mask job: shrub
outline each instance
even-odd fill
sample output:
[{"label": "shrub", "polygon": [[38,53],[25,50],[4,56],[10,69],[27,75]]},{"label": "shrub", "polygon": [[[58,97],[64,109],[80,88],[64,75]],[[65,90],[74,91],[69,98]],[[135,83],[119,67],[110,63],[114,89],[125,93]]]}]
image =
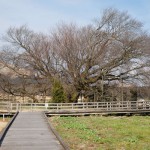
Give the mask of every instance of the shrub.
[{"label": "shrub", "polygon": [[65,91],[64,93],[64,89],[60,81],[55,79],[53,84],[52,91],[52,102],[57,103],[65,102],[66,96]]}]

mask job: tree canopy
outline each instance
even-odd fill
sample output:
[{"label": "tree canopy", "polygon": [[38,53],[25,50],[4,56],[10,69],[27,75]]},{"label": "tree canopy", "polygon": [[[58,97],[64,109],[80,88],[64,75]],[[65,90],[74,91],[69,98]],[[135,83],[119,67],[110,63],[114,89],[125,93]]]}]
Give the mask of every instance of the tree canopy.
[{"label": "tree canopy", "polygon": [[[136,82],[148,83],[150,70],[149,68],[150,62],[150,53],[149,46],[150,36],[142,29],[142,23],[133,18],[126,12],[121,12],[111,8],[104,10],[102,17],[97,19],[93,24],[81,27],[73,24],[60,24],[50,34],[36,33],[25,25],[18,28],[14,27],[9,28],[3,39],[7,42],[1,51],[0,61],[3,65],[5,67],[9,68],[15,75],[16,80],[9,80],[1,74],[0,80],[2,89],[11,87],[11,90],[6,91],[15,94],[22,90],[30,95],[33,95],[44,89],[50,92],[52,88],[51,87],[54,83],[54,78],[62,84],[62,89],[66,91],[66,95],[71,99],[76,100],[81,93],[87,96],[92,91],[98,90],[103,96],[104,92],[104,88],[108,89],[109,85],[121,80],[125,82]],[[29,90],[23,86],[29,87],[32,84],[35,90]],[[19,91],[12,90],[16,88],[15,84],[18,83]],[[13,86],[6,86],[6,83],[11,85]]]}]

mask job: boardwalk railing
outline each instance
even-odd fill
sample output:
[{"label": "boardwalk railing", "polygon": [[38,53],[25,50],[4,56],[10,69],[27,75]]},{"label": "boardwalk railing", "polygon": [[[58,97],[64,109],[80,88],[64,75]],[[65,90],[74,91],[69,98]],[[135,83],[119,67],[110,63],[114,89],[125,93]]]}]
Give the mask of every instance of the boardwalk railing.
[{"label": "boardwalk railing", "polygon": [[128,101],[118,102],[114,101],[112,102],[92,102],[74,103],[0,103],[0,111],[12,112],[21,111],[51,111],[68,110],[95,110],[112,111],[117,111],[134,110],[150,110],[150,101],[139,102],[137,101]]}]

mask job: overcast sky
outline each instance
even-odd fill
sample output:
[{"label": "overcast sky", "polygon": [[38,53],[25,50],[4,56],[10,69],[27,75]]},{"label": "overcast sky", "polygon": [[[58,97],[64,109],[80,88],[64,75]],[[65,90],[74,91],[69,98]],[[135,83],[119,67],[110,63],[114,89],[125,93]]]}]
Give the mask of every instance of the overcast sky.
[{"label": "overcast sky", "polygon": [[71,22],[75,23],[79,25],[85,25],[92,22],[94,18],[100,17],[101,14],[104,9],[109,7],[113,7],[119,9],[119,10],[128,11],[129,14],[135,18],[136,18],[144,23],[144,28],[150,32],[150,0],[0,0],[0,35],[1,35],[11,26],[20,26],[24,24],[28,25],[33,30],[43,32],[47,32],[53,28],[57,24],[63,21],[67,23]]}]

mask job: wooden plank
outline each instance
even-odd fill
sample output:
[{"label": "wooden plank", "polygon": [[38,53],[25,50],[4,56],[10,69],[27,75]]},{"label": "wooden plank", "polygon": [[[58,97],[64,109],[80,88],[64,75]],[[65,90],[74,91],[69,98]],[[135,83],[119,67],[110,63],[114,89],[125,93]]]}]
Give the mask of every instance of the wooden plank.
[{"label": "wooden plank", "polygon": [[81,111],[77,110],[79,111],[75,110],[77,111],[73,110],[69,110],[65,111],[67,110],[52,111],[47,112],[45,113],[49,116],[80,116],[95,115],[101,115],[105,114],[103,115],[118,114],[143,114],[147,113],[145,114],[150,114],[150,110],[119,110],[113,111],[115,110],[111,110],[105,111],[107,110],[101,110],[101,111],[97,109],[98,110],[94,109],[96,110],[79,110]]},{"label": "wooden plank", "polygon": [[2,143],[0,150],[51,150],[63,150],[63,148],[61,144],[60,144],[58,140],[50,129],[48,124],[42,112],[20,112],[16,119],[8,131]]}]

